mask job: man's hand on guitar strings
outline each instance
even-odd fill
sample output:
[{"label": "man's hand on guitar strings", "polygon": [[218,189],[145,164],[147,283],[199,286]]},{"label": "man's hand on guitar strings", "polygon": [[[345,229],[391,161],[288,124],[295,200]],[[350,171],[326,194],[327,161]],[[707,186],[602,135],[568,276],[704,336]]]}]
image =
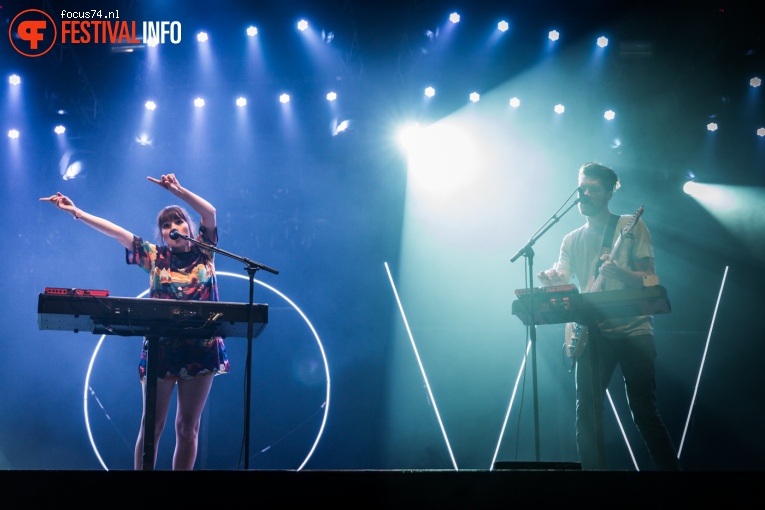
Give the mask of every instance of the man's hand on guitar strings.
[{"label": "man's hand on guitar strings", "polygon": [[623,273],[623,269],[616,263],[606,259],[600,267],[599,272],[603,274],[604,277],[610,278],[621,279],[620,277]]}]

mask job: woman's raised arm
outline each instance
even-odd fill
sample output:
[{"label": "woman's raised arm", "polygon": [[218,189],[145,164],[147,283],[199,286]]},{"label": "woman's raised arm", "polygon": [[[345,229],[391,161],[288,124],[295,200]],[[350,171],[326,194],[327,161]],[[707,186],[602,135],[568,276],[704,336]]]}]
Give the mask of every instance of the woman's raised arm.
[{"label": "woman's raised arm", "polygon": [[161,175],[160,180],[149,176],[147,179],[163,187],[185,202],[201,216],[201,223],[210,233],[214,232],[216,225],[216,209],[206,200],[192,192],[181,186],[174,174]]},{"label": "woman's raised arm", "polygon": [[79,220],[94,229],[116,240],[127,249],[132,250],[134,235],[125,229],[105,219],[85,212],[75,206],[72,200],[58,191],[56,194],[49,197],[40,198],[40,201],[48,201],[60,209],[72,215],[75,220]]}]

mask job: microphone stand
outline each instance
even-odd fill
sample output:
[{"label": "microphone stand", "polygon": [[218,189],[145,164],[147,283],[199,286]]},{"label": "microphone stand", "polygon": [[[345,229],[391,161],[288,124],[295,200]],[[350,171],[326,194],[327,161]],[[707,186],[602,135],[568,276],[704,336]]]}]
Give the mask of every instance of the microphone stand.
[{"label": "microphone stand", "polygon": [[254,294],[254,276],[257,270],[264,270],[273,274],[279,274],[279,271],[244,257],[236,255],[216,247],[196,240],[188,236],[181,234],[174,229],[170,234],[171,239],[181,238],[191,242],[199,246],[204,249],[212,251],[244,263],[249,278],[249,299],[247,313],[248,320],[247,333],[247,354],[245,374],[245,422],[244,426],[245,432],[245,442],[244,465],[246,471],[249,467],[249,447],[250,425],[251,366],[253,331],[253,311],[252,313]]},{"label": "microphone stand", "polygon": [[[536,242],[539,239],[569,211],[581,201],[578,197],[574,202],[559,215],[558,214],[563,207],[563,205],[532,238],[511,258],[510,262],[513,263],[520,257],[525,256],[528,262],[528,284],[527,289],[532,295],[530,302],[531,309],[529,316],[530,318],[529,331],[531,346],[532,379],[533,397],[534,435],[535,439],[535,458],[538,463],[540,459],[538,396],[537,370],[536,355],[536,342],[537,338],[533,307],[537,303],[533,295],[534,291],[533,278],[534,278],[533,265],[534,252],[532,247]],[[566,201],[570,200],[572,194]],[[578,192],[579,188],[574,192]]]}]

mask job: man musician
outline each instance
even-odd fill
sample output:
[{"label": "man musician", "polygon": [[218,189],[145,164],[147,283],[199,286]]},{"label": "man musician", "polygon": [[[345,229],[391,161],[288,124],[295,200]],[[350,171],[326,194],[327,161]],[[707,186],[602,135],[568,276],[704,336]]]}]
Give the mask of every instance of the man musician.
[{"label": "man musician", "polygon": [[[576,358],[575,369],[576,391],[576,442],[582,469],[607,469],[604,447],[603,413],[605,392],[617,365],[621,366],[629,405],[635,423],[658,470],[680,470],[679,463],[674,445],[657,408],[655,392],[655,347],[652,315],[604,320],[588,327],[586,349]],[[569,233],[563,239],[558,260],[554,267],[536,274],[543,286],[566,285],[575,277],[581,292],[586,292],[600,273],[602,283],[601,290],[616,290],[643,286],[643,276],[654,275],[654,253],[650,234],[644,222],[638,217],[614,254],[610,252],[621,230],[634,219],[629,215],[617,216],[610,211],[609,204],[614,192],[621,186],[618,177],[611,168],[595,162],[588,162],[579,169],[579,210],[586,220],[584,225]]]}]

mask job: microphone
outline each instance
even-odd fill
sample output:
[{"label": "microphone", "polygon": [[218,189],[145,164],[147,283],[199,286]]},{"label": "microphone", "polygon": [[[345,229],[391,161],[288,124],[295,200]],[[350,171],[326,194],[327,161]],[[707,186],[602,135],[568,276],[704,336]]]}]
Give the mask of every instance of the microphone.
[{"label": "microphone", "polygon": [[177,229],[172,229],[169,234],[170,239],[175,240],[182,236],[181,235]]},{"label": "microphone", "polygon": [[584,195],[585,191],[585,189],[581,186],[576,189],[576,193],[578,194],[577,202],[581,203],[582,202],[587,202],[590,198]]}]

